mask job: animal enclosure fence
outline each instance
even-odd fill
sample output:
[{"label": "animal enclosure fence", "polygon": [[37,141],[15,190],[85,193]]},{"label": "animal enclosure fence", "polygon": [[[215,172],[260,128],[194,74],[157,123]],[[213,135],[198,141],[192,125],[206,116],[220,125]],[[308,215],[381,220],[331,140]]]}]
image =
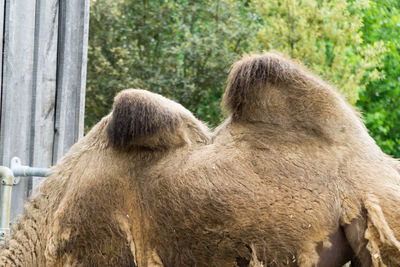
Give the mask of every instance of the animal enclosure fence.
[{"label": "animal enclosure fence", "polygon": [[[2,52],[0,68],[1,77],[0,102],[1,111],[0,120],[0,165],[10,166],[12,157],[20,157],[22,164],[38,167],[48,167],[56,163],[83,134],[83,122],[86,73],[87,50],[90,0],[0,0],[0,29],[2,29],[0,48]],[[30,192],[43,178],[32,177],[28,179],[21,179],[18,183],[13,185],[12,193],[11,218],[18,214],[23,213],[23,204]]]}]

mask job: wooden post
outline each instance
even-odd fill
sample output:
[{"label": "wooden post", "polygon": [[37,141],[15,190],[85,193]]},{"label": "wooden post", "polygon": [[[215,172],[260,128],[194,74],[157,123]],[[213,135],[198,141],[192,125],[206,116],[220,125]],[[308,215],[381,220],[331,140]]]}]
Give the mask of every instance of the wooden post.
[{"label": "wooden post", "polygon": [[[12,0],[7,0],[5,5],[4,40],[3,76],[2,85],[2,110],[0,148],[1,165],[9,166],[11,158],[15,156],[19,157],[23,162],[30,162],[30,151],[32,131],[31,132],[32,110],[32,98],[34,50],[35,32],[35,1],[27,0],[14,1]],[[23,210],[23,200],[26,199],[28,192],[28,181],[22,178],[21,181],[17,186],[13,187],[12,198],[11,218],[15,216],[15,211],[20,214]]]},{"label": "wooden post", "polygon": [[[68,150],[83,134],[83,120],[86,71],[89,13],[89,0],[0,0],[0,26],[3,30],[1,36],[4,40],[3,55],[1,67],[2,75],[0,97],[1,108],[0,127],[0,165],[9,166],[11,158],[16,156],[20,158],[23,164],[38,167],[49,167],[61,158]],[[11,217],[23,213],[23,204],[32,189],[40,182],[43,178],[22,178],[19,184],[13,187]]]},{"label": "wooden post", "polygon": [[[4,30],[4,21],[5,9],[4,11],[5,4],[5,0],[0,0],[0,51],[3,52],[3,43],[4,35],[3,36]],[[0,64],[0,126],[1,124],[1,119],[2,93],[2,64]],[[0,57],[1,62],[3,62],[3,53],[2,54],[1,52]]]},{"label": "wooden post", "polygon": [[[48,167],[54,163],[51,151],[53,151],[54,129],[54,121],[56,94],[57,60],[59,8],[58,0],[41,0],[36,2],[36,29],[34,69],[32,90],[34,94],[32,113],[33,119],[31,123],[32,127],[32,136],[30,162],[24,162],[30,166],[41,167]],[[31,181],[33,183],[29,185],[30,189],[35,187],[45,178],[38,178],[34,177]]]},{"label": "wooden post", "polygon": [[57,82],[58,80],[57,95],[56,122],[55,143],[53,156],[56,160],[60,159],[77,140],[78,138],[83,136],[84,103],[86,79],[86,67],[88,44],[89,6],[89,1],[70,0],[61,2],[60,10],[59,41],[59,51]]}]

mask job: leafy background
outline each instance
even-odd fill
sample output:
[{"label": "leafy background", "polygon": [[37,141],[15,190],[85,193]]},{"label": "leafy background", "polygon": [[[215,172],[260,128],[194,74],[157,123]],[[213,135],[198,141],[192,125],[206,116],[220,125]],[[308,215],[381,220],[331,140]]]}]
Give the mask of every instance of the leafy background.
[{"label": "leafy background", "polygon": [[371,135],[386,153],[400,158],[400,1],[396,0],[268,0],[141,0],[92,0],[91,10],[85,127],[86,131],[111,110],[113,98],[118,91],[128,88],[143,88],[163,95],[179,102],[212,127],[218,125],[223,119],[220,103],[230,65],[245,53],[260,52],[267,50],[277,50],[299,60],[314,72],[333,84],[345,97],[361,111]]}]

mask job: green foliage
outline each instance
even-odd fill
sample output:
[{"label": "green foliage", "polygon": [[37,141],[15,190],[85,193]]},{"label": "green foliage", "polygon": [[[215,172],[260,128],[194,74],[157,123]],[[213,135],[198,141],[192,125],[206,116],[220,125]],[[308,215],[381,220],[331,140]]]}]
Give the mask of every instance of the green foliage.
[{"label": "green foliage", "polygon": [[400,27],[399,2],[395,0],[376,0],[372,2],[365,0],[198,0],[97,0],[92,2],[91,11],[86,112],[86,131],[110,111],[115,93],[126,88],[143,88],[159,93],[181,103],[201,119],[216,127],[222,119],[220,101],[230,65],[244,53],[249,51],[278,50],[300,60],[315,72],[333,84],[353,103],[360,97],[357,106],[363,111],[367,126],[378,143],[385,152],[400,157],[400,100],[400,44],[399,31]]},{"label": "green foliage", "polygon": [[335,85],[350,103],[355,103],[358,98],[358,92],[364,88],[367,82],[381,78],[380,72],[376,68],[380,66],[382,55],[385,49],[382,41],[372,42],[367,45],[362,45],[363,40],[361,31],[362,23],[362,10],[368,6],[368,1],[355,1],[351,2],[344,0],[283,0],[254,0],[254,9],[264,21],[257,34],[257,41],[252,48],[259,49],[260,44],[262,49],[272,49],[281,51],[299,60],[325,79]]},{"label": "green foliage", "polygon": [[245,50],[253,32],[253,19],[247,15],[247,8],[240,2],[232,0],[153,1],[115,1],[99,0],[92,3],[91,12],[86,113],[87,130],[110,110],[113,96],[119,91],[126,88],[141,88],[153,91],[173,99],[192,111],[198,117],[214,126],[221,121],[220,101],[229,67],[236,57]]},{"label": "green foliage", "polygon": [[380,40],[384,41],[387,49],[383,62],[384,64],[382,70],[385,75],[385,79],[376,81],[369,83],[365,90],[360,92],[360,98],[357,105],[363,113],[367,127],[379,146],[387,153],[396,157],[400,158],[400,2],[396,0],[379,0],[372,2],[370,8],[364,11],[364,19],[363,36],[366,43],[371,43],[376,40]]}]

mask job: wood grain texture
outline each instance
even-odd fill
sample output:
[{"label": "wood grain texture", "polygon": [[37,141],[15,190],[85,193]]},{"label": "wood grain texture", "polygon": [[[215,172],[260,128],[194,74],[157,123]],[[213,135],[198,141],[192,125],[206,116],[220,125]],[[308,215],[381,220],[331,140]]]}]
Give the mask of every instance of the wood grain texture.
[{"label": "wood grain texture", "polygon": [[[5,0],[0,0],[0,52],[1,50],[0,58],[0,62],[4,62],[3,61],[3,42],[4,34],[3,36],[4,31],[4,27],[5,5]],[[2,94],[2,71],[2,64],[0,63],[0,126],[1,124],[1,112]]]},{"label": "wood grain texture", "polygon": [[72,144],[76,142],[78,138],[83,137],[84,99],[85,95],[86,73],[87,51],[89,16],[89,1],[73,0],[69,1],[60,1],[59,40],[57,86],[56,127],[53,160],[57,161],[65,154]]},{"label": "wood grain texture", "polygon": [[[9,166],[11,158],[16,156],[20,158],[23,164],[38,167],[48,167],[56,163],[83,134],[84,103],[86,79],[86,71],[89,13],[90,0],[71,0],[67,1],[49,0],[0,0],[0,29],[4,29],[0,35],[4,40],[4,52],[1,67],[3,71],[0,95],[1,106],[0,129],[0,165]],[[20,183],[13,189],[11,218],[23,212],[23,204],[32,189],[39,184],[43,178],[22,178]]]},{"label": "wood grain texture", "polygon": [[[33,85],[32,90],[34,93],[32,116],[32,135],[31,160],[30,165],[37,167],[47,167],[51,166],[53,162],[52,153],[53,149],[54,131],[55,106],[56,90],[57,58],[58,24],[58,15],[59,9],[58,0],[37,0],[36,5],[36,16],[35,39],[34,48],[35,46],[34,62]],[[33,177],[32,182],[32,188],[36,187],[44,178],[40,177]]]},{"label": "wood grain texture", "polygon": [[[5,27],[4,44],[3,87],[1,133],[0,139],[1,145],[0,147],[1,165],[9,165],[11,158],[15,156],[20,157],[23,163],[30,163],[31,126],[32,112],[32,81],[34,50],[35,18],[36,1],[28,0],[7,0],[5,7]],[[23,212],[23,200],[27,199],[28,191],[28,179],[21,179],[21,182],[13,188],[12,199],[11,218]]]}]

